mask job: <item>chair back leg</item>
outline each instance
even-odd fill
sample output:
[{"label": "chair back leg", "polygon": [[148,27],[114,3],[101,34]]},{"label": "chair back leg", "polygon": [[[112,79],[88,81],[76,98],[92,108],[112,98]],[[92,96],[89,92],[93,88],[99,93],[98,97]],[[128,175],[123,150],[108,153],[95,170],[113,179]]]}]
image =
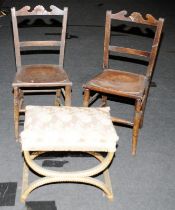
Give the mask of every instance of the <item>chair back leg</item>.
[{"label": "chair back leg", "polygon": [[19,136],[19,88],[16,88],[15,86],[14,91],[14,118],[15,132],[15,137],[18,142]]},{"label": "chair back leg", "polygon": [[71,86],[67,85],[65,88],[65,106],[71,106]]},{"label": "chair back leg", "polygon": [[134,123],[133,129],[132,140],[132,155],[136,155],[137,146],[138,138],[139,129],[140,125],[141,119],[142,114],[141,107],[142,104],[140,99],[139,99],[137,100],[136,101],[135,108]]},{"label": "chair back leg", "polygon": [[88,107],[89,106],[90,94],[90,90],[89,89],[85,89],[84,92],[83,101],[83,105],[84,107]]}]

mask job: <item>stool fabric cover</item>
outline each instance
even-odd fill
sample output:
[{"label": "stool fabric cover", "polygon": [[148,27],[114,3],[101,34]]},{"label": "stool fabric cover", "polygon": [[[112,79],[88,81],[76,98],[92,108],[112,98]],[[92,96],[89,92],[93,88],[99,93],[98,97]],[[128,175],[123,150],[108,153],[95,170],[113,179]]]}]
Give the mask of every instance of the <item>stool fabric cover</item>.
[{"label": "stool fabric cover", "polygon": [[23,151],[88,151],[111,152],[116,152],[116,144],[118,140],[117,134],[111,120],[109,107],[99,108],[75,107],[70,107],[40,106],[26,106],[24,130],[21,134],[21,142]]}]

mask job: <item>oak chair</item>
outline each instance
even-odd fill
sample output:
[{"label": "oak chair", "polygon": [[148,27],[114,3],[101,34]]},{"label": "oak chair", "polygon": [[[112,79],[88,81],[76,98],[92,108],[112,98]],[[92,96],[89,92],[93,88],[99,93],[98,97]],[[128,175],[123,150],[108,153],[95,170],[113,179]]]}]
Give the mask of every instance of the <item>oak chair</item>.
[{"label": "oak chair", "polygon": [[[66,7],[62,10],[52,5],[50,7],[50,11],[45,10],[44,6],[38,5],[32,11],[29,6],[25,6],[19,10],[17,10],[13,7],[11,10],[12,22],[14,39],[14,43],[16,62],[16,66],[17,72],[14,79],[12,85],[14,93],[14,114],[15,136],[18,141],[19,133],[19,126],[20,114],[25,113],[24,98],[25,94],[43,94],[55,93],[55,105],[59,105],[63,104],[60,100],[64,99],[64,105],[71,106],[71,88],[72,84],[68,77],[68,76],[63,67],[64,59],[65,44],[67,23],[68,12],[68,8]],[[24,26],[20,28],[20,19],[21,17],[23,22],[26,19],[31,21],[33,17],[34,18],[45,21],[44,17],[52,21],[56,19],[57,26],[57,30],[58,36],[60,30],[60,37],[53,39],[45,38],[47,34],[41,39],[36,41],[35,34],[30,37],[30,32],[22,38],[21,28],[24,28]],[[59,53],[58,54],[56,65],[54,62],[43,64],[45,60],[40,63],[34,62],[33,64],[30,59],[26,66],[26,64],[26,60],[22,59],[23,52],[25,49],[25,52],[34,51],[38,53],[41,50],[45,49]],[[36,27],[30,27],[30,30],[36,29]],[[40,36],[42,30],[38,32]],[[38,24],[37,26],[39,27],[42,25]],[[50,31],[49,29],[48,35]]]},{"label": "oak chair", "polygon": [[[83,85],[84,93],[83,103],[86,107],[92,104],[100,95],[102,101],[101,106],[105,106],[107,104],[107,100],[115,96],[116,98],[121,97],[122,99],[133,100],[135,107],[134,117],[133,120],[129,120],[118,117],[112,117],[113,122],[115,122],[133,127],[132,142],[132,155],[136,155],[136,151],[139,129],[143,123],[144,112],[155,65],[163,27],[164,19],[162,18],[157,19],[148,13],[144,19],[140,13],[134,12],[129,16],[127,16],[127,11],[121,11],[117,13],[112,13],[112,11],[107,11],[106,14],[105,35],[104,42],[103,71]],[[139,64],[139,69],[137,68],[134,72],[134,68],[126,70],[130,61],[136,68]],[[119,67],[111,68],[109,64],[116,65],[116,61],[117,59],[121,60]],[[130,41],[128,41],[132,33],[136,36]],[[119,26],[112,25],[118,21],[119,22]],[[113,63],[108,62],[113,58],[114,58]],[[118,42],[124,38],[122,44]],[[144,42],[145,38],[150,42]],[[119,30],[119,34],[114,34]],[[137,38],[140,34],[142,38]],[[126,36],[128,32],[129,36]],[[113,38],[115,38],[115,44]]]}]

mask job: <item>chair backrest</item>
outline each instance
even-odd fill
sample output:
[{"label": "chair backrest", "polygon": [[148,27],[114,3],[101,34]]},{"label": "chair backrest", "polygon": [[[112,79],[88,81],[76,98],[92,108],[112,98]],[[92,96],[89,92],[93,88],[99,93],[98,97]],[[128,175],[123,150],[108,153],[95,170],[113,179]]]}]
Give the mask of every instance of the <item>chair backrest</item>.
[{"label": "chair backrest", "polygon": [[[152,76],[155,63],[161,36],[164,20],[163,18],[155,19],[152,15],[148,14],[146,15],[146,19],[144,19],[140,13],[134,12],[129,16],[125,16],[127,15],[127,11],[121,11],[117,13],[112,13],[112,11],[107,11],[106,14],[105,36],[104,43],[104,51],[103,64],[103,68],[109,68],[109,61],[110,53],[113,52],[123,54],[127,54],[133,56],[145,57],[147,60],[147,67],[146,76],[150,79]],[[145,25],[147,27],[155,28],[154,31],[152,39],[151,46],[149,51],[134,48],[117,46],[111,45],[111,38],[112,24],[112,20],[117,20],[122,23],[131,22],[127,24],[135,23],[134,24],[134,25],[141,26]],[[128,42],[126,37],[124,37],[126,41],[124,42]]]},{"label": "chair backrest", "polygon": [[[63,68],[64,56],[65,44],[66,34],[67,22],[68,8],[66,7],[62,10],[52,5],[50,7],[51,11],[46,11],[44,7],[40,5],[37,5],[31,12],[30,10],[30,6],[25,6],[21,9],[17,11],[14,7],[11,9],[12,21],[14,39],[15,51],[16,61],[17,71],[20,71],[22,63],[21,58],[21,51],[23,48],[27,48],[31,49],[31,47],[59,47],[59,66]],[[62,16],[62,25],[61,38],[60,40],[32,41],[20,41],[19,32],[18,22],[17,17],[22,17],[25,16]]]}]

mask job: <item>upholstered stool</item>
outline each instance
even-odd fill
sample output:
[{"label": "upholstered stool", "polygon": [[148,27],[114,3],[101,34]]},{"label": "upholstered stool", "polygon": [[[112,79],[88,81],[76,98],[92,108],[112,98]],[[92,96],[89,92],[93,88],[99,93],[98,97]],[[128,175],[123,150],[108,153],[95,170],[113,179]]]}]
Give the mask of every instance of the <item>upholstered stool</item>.
[{"label": "upholstered stool", "polygon": [[[23,182],[21,198],[21,201],[24,202],[31,191],[40,186],[51,183],[64,182],[74,182],[90,184],[102,189],[108,198],[112,200],[113,196],[108,168],[113,158],[116,148],[116,142],[118,141],[118,137],[111,121],[108,107],[102,108],[69,107],[39,106],[27,106],[26,109],[24,129],[21,134],[21,143],[25,161],[24,160]],[[44,168],[34,161],[35,157],[46,152],[54,152],[53,151],[64,152],[62,151],[81,152],[86,152],[94,156],[101,163],[90,169],[79,171],[68,172],[48,170],[49,169]],[[28,177],[29,167],[34,172],[42,176],[44,176],[28,185]],[[102,172],[104,175],[104,183],[93,176]],[[104,151],[107,154],[104,158]]]}]

